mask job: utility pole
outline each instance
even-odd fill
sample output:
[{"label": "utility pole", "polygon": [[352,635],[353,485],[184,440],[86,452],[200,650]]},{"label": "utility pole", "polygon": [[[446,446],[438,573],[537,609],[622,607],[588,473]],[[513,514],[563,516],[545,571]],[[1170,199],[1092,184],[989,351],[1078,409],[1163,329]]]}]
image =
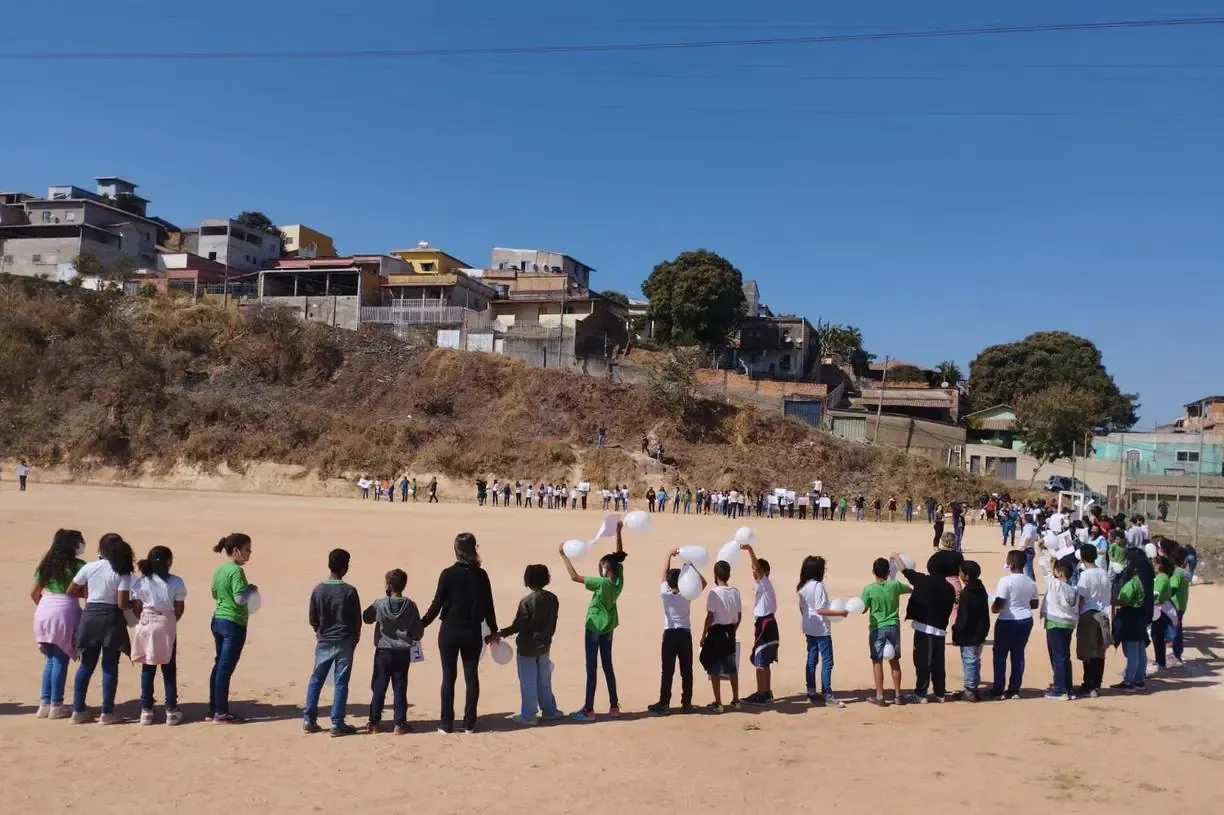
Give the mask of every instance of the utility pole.
[{"label": "utility pole", "polygon": [[1192,545],[1197,549],[1200,516],[1201,482],[1203,463],[1205,428],[1205,416],[1206,404],[1205,400],[1200,403],[1198,456],[1196,477],[1195,494],[1194,528],[1192,535]]},{"label": "utility pole", "polygon": [[890,358],[886,356],[880,387],[880,393],[877,408],[877,413],[875,427],[875,431],[873,439],[873,443],[878,443],[879,436],[884,395],[884,390],[887,380],[887,376],[889,368]]},{"label": "utility pole", "polygon": [[1126,457],[1125,444],[1125,433],[1120,433],[1119,454],[1118,493],[1118,503],[1117,507],[1119,512],[1123,511],[1123,507],[1125,499],[1124,482],[1124,471]]}]

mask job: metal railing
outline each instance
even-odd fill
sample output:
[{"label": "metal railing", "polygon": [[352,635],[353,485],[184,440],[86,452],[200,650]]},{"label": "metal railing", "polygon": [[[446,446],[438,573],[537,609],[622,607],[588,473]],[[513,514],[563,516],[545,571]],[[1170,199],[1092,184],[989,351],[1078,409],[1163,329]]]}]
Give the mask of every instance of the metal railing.
[{"label": "metal railing", "polygon": [[492,324],[492,317],[487,313],[455,306],[433,307],[397,306],[388,307],[361,307],[361,322],[385,325],[463,325],[469,328],[487,327]]}]

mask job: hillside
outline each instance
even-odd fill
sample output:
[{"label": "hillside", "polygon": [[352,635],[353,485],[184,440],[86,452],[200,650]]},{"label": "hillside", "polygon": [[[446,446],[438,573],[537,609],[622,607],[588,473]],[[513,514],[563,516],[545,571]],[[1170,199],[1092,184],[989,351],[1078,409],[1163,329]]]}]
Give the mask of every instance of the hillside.
[{"label": "hillside", "polygon": [[[899,453],[845,443],[781,417],[716,402],[700,401],[684,420],[655,412],[644,387],[609,383],[574,372],[538,369],[495,355],[412,347],[382,335],[333,330],[269,310],[239,314],[179,299],[131,297],[18,278],[0,280],[0,457],[28,456],[37,466],[87,470],[97,466],[166,471],[179,464],[237,469],[256,462],[298,465],[325,477],[366,473],[382,476],[402,472],[466,479],[482,476],[529,480],[586,478],[594,483],[667,484],[758,489],[778,485],[803,486],[818,474],[832,490],[948,498],[981,490],[979,480]],[[668,466],[665,472],[636,454],[644,433],[663,440]],[[609,449],[594,450],[595,427],[601,422],[609,429]]]}]

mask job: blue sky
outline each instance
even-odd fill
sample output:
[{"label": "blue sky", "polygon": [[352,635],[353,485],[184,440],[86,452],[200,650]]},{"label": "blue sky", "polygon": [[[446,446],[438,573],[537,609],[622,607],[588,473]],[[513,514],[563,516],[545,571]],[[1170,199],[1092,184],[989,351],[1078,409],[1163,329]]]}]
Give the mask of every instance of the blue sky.
[{"label": "blue sky", "polygon": [[257,208],[281,223],[302,222],[333,234],[341,252],[380,252],[427,240],[474,265],[485,265],[494,244],[565,250],[598,269],[596,286],[635,293],[655,263],[692,247],[717,250],[758,283],[772,308],[862,327],[869,351],[927,365],[952,357],[964,367],[982,347],[1046,329],[1067,329],[1094,340],[1122,388],[1142,394],[1142,425],[1173,419],[1186,401],[1224,390],[1217,350],[1224,344],[1224,274],[1224,26],[653,52],[295,61],[37,61],[10,55],[46,51],[242,51],[441,48],[722,39],[1220,14],[1219,0],[994,3],[882,1],[859,3],[706,0],[628,1],[596,9],[557,0],[507,3],[213,1],[192,6],[134,0],[107,4],[8,4],[0,30],[6,121],[0,132],[0,189],[38,191],[53,183],[90,184],[95,175],[116,173],[139,183],[156,213],[181,224]]}]

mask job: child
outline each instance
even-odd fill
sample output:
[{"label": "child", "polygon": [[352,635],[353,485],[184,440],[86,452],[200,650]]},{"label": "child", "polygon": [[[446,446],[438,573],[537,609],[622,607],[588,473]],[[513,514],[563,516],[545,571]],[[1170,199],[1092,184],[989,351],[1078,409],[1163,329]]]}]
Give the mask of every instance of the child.
[{"label": "child", "polygon": [[417,604],[404,596],[408,576],[403,570],[394,569],[385,574],[385,597],[378,599],[362,613],[363,623],[374,625],[375,650],[372,683],[372,694],[366,731],[373,734],[379,731],[388,683],[393,688],[393,726],[395,735],[403,735],[411,731],[407,719],[407,682],[414,649],[418,647],[425,632]]},{"label": "child", "polygon": [[960,566],[959,572],[962,588],[958,598],[956,618],[952,626],[952,643],[960,647],[964,680],[964,690],[960,698],[972,702],[979,701],[978,690],[980,681],[981,656],[983,645],[989,635],[990,627],[989,608],[990,604],[986,590],[980,578],[981,572],[980,565],[974,561],[966,560]]},{"label": "child", "polygon": [[1076,629],[1077,658],[1084,663],[1083,672],[1083,683],[1076,694],[1081,697],[1097,698],[1103,682],[1106,652],[1112,643],[1111,624],[1108,616],[1111,594],[1111,582],[1109,574],[1100,564],[1101,556],[1097,546],[1091,542],[1080,547],[1081,573],[1076,589],[1080,613]]},{"label": "child", "polygon": [[[1032,611],[1038,607],[1037,586],[1033,579],[1023,573],[1026,561],[1024,553],[1014,550],[1007,553],[1006,562],[1009,573],[999,580],[990,611],[997,615],[993,648],[994,679],[990,694],[992,698],[1014,699],[1018,697],[1022,686],[1025,661],[1024,652],[1033,627]],[[1004,689],[1009,656],[1011,660],[1011,676]]]},{"label": "child", "polygon": [[117,724],[121,719],[114,713],[120,655],[131,653],[130,641],[123,612],[129,606],[133,557],[131,546],[120,536],[112,533],[102,536],[99,545],[99,559],[82,567],[72,579],[68,592],[73,597],[86,597],[86,603],[75,637],[75,645],[80,663],[74,680],[73,723],[79,724],[92,722],[85,705],[88,685],[101,657],[102,667],[102,705],[99,723],[105,725]]},{"label": "child", "polygon": [[[1170,667],[1176,668],[1182,665],[1184,642],[1185,614],[1188,607],[1189,594],[1192,581],[1189,566],[1192,548],[1177,546],[1172,556],[1174,571],[1170,578],[1171,601],[1176,610],[1178,620],[1172,639],[1172,656],[1169,662]],[[1197,552],[1193,556],[1197,561]]]},{"label": "child", "polygon": [[720,560],[714,565],[715,586],[707,595],[707,613],[700,644],[700,661],[710,679],[714,700],[708,708],[711,713],[722,713],[724,709],[721,698],[721,678],[728,678],[732,695],[730,707],[736,710],[740,708],[736,638],[736,632],[742,620],[742,606],[739,590],[729,585],[730,565],[725,561]]},{"label": "child", "polygon": [[1150,560],[1156,572],[1154,584],[1155,619],[1151,622],[1150,631],[1155,661],[1147,667],[1146,672],[1149,677],[1167,668],[1166,655],[1166,644],[1171,630],[1176,630],[1176,614],[1172,601],[1171,577],[1174,572],[1174,565],[1171,559],[1163,555],[1158,555]]},{"label": "child", "polygon": [[[907,605],[906,619],[910,621],[914,631],[913,656],[916,674],[915,690],[911,700],[917,703],[943,702],[946,696],[945,649],[948,624],[956,599],[956,592],[948,578],[958,576],[961,559],[953,561],[937,552],[928,561],[928,573],[924,574],[908,568],[899,569],[914,590]],[[952,558],[959,558],[959,552],[948,550],[941,553]]]},{"label": "child", "polygon": [[180,724],[183,716],[178,709],[176,674],[177,624],[184,612],[187,589],[181,578],[169,572],[173,562],[173,552],[166,546],[154,546],[146,558],[137,564],[141,576],[133,582],[131,590],[133,609],[139,620],[136,627],[132,661],[141,664],[141,709],[140,724],[145,726],[154,724],[154,681],[160,665],[165,693],[166,725],[173,726]]},{"label": "child", "polygon": [[328,556],[329,578],[315,587],[310,597],[308,618],[317,640],[313,671],[308,683],[303,719],[303,732],[308,734],[321,732],[317,719],[320,692],[329,674],[335,675],[330,734],[335,737],[355,734],[358,730],[345,722],[348,690],[355,648],[360,638],[363,615],[357,590],[343,580],[349,569],[351,555],[344,549],[333,549]]},{"label": "child", "polygon": [[80,601],[67,594],[73,579],[85,564],[80,558],[86,547],[84,538],[78,530],[59,529],[55,534],[50,547],[36,568],[31,598],[35,602],[34,631],[36,642],[45,658],[37,718],[66,719],[71,710],[63,704],[69,664],[77,656],[74,639],[81,616]]},{"label": "child", "polygon": [[243,566],[249,562],[252,552],[252,539],[244,533],[231,533],[216,544],[212,550],[217,553],[224,552],[229,559],[214,571],[211,584],[211,596],[216,601],[211,626],[215,647],[215,659],[209,682],[209,702],[206,720],[218,724],[232,724],[241,721],[230,712],[228,705],[230,682],[241,656],[246,640],[249,612],[246,605],[248,598],[257,592],[257,587],[247,582]]},{"label": "child", "polygon": [[776,619],[777,603],[775,591],[769,578],[770,568],[768,561],[757,558],[750,544],[742,544],[740,548],[750,555],[752,573],[755,583],[753,645],[751,661],[756,671],[757,691],[742,700],[749,705],[766,705],[774,701],[771,686],[771,664],[777,661],[779,645],[779,635]]},{"label": "child", "polygon": [[1122,646],[1126,659],[1126,665],[1123,681],[1110,687],[1114,690],[1127,691],[1143,690],[1145,686],[1146,664],[1147,626],[1151,618],[1144,610],[1147,599],[1144,583],[1146,575],[1151,569],[1142,550],[1132,549],[1127,551],[1127,565],[1116,583],[1117,587],[1114,602],[1114,639]]},{"label": "child", "polygon": [[[844,704],[833,695],[831,677],[834,661],[829,617],[846,617],[848,612],[830,610],[829,599],[823,583],[826,571],[826,561],[820,556],[807,556],[803,562],[797,587],[797,591],[802,627],[806,641],[805,687],[808,701],[815,704],[820,699],[828,707],[843,708]],[[821,662],[821,696],[817,696],[815,677],[815,668]]]},{"label": "child", "polygon": [[1053,683],[1046,695],[1047,700],[1073,700],[1073,673],[1071,661],[1071,639],[1078,622],[1079,606],[1076,588],[1069,583],[1073,571],[1064,560],[1059,559],[1052,565],[1054,579],[1047,585],[1047,591],[1041,602],[1040,616],[1045,622],[1047,645],[1053,676]]},{"label": "child", "polygon": [[618,624],[617,601],[624,587],[623,572],[624,551],[622,535],[623,523],[618,521],[616,531],[616,551],[601,558],[598,565],[598,576],[584,577],[578,574],[562,546],[559,550],[572,581],[582,584],[592,595],[586,616],[584,642],[585,648],[586,688],[583,708],[570,717],[577,721],[589,721],[594,719],[594,701],[597,681],[596,674],[597,658],[602,664],[610,702],[609,717],[620,718],[616,680],[612,658],[613,633]]},{"label": "child", "polygon": [[559,605],[557,597],[546,589],[550,581],[550,572],[544,564],[535,564],[525,567],[524,584],[531,592],[520,601],[513,623],[498,633],[502,639],[516,633],[517,663],[521,700],[520,715],[514,720],[523,725],[536,725],[540,719],[555,720],[564,717],[557,707],[552,688],[550,650],[558,619]]},{"label": "child", "polygon": [[885,706],[883,683],[883,664],[886,645],[891,647],[893,656],[888,657],[894,688],[896,705],[903,704],[901,692],[902,673],[900,662],[900,629],[899,600],[902,595],[910,593],[911,589],[890,577],[890,560],[878,558],[873,563],[872,572],[875,579],[862,590],[860,598],[864,604],[863,613],[869,613],[869,648],[874,674],[876,692],[873,703],[879,706]]},{"label": "child", "polygon": [[[678,662],[681,678],[681,710],[684,714],[693,712],[692,700],[693,680],[693,645],[691,629],[691,601],[680,594],[678,585],[681,569],[672,569],[672,561],[680,552],[676,548],[669,553],[663,574],[664,580],[660,588],[664,614],[664,627],[661,652],[662,656],[661,688],[658,702],[647,707],[651,713],[664,714],[669,713],[674,670]],[[693,567],[701,582],[702,592],[708,585],[703,575]]]}]

